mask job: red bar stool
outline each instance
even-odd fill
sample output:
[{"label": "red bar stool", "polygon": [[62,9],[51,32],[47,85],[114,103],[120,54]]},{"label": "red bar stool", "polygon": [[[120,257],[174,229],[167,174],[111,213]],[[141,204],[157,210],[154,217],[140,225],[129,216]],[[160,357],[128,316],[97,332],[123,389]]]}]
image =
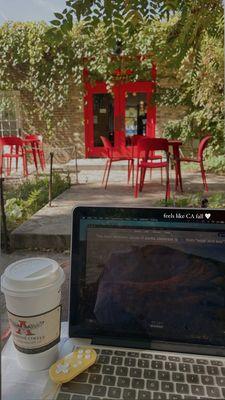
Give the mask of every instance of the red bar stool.
[{"label": "red bar stool", "polygon": [[[6,170],[6,175],[10,175],[12,170],[12,162],[14,158],[16,162],[16,172],[18,169],[18,162],[20,158],[22,159],[23,169],[23,175],[26,176],[28,175],[27,166],[26,154],[25,152],[23,140],[17,137],[4,137],[0,138],[0,172],[1,176],[4,171],[4,169]],[[5,168],[4,168],[4,164],[6,161],[6,168]]]},{"label": "red bar stool", "polygon": [[38,164],[37,160],[39,157],[40,166],[41,164],[41,169],[44,170],[46,165],[45,163],[45,159],[43,145],[42,136],[37,134],[26,134],[24,139],[26,155],[31,154],[32,154],[35,167],[37,172],[38,172]]}]

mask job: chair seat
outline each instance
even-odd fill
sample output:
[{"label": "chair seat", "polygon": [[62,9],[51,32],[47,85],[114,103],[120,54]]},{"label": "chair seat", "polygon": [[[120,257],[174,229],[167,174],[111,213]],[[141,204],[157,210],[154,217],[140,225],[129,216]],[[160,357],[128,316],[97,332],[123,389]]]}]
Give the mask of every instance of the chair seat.
[{"label": "chair seat", "polygon": [[142,161],[139,165],[140,167],[151,168],[160,168],[167,167],[168,163],[166,161],[164,162],[151,162],[147,161],[147,162]]}]

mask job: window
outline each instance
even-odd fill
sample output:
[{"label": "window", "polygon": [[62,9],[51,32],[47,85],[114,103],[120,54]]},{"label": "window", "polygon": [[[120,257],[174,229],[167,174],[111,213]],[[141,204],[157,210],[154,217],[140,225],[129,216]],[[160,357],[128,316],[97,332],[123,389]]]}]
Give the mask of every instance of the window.
[{"label": "window", "polygon": [[0,94],[0,134],[3,138],[3,136],[19,136],[19,132],[21,127],[20,124],[20,112],[19,91],[1,91]]}]

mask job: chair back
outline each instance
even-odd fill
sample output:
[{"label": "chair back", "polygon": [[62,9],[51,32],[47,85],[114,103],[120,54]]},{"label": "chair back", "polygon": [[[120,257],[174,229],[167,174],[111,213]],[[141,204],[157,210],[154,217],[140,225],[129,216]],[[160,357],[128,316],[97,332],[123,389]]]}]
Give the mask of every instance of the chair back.
[{"label": "chair back", "polygon": [[106,150],[106,153],[108,157],[112,157],[113,147],[111,143],[108,138],[104,137],[105,136],[100,136],[101,139],[105,150]]},{"label": "chair back", "polygon": [[169,145],[167,139],[161,138],[148,138],[146,137],[139,140],[138,139],[137,148],[137,155],[138,159],[142,158],[145,161],[147,161],[149,157],[149,153],[153,153],[155,151],[165,151],[168,155],[169,151]]},{"label": "chair back", "polygon": [[198,149],[197,157],[198,161],[202,161],[203,157],[203,153],[208,144],[208,142],[211,140],[212,136],[210,135],[205,136],[203,139],[202,138],[199,144]]},{"label": "chair back", "polygon": [[136,146],[139,140],[140,140],[144,138],[142,135],[133,135],[131,138],[131,144],[132,146]]}]

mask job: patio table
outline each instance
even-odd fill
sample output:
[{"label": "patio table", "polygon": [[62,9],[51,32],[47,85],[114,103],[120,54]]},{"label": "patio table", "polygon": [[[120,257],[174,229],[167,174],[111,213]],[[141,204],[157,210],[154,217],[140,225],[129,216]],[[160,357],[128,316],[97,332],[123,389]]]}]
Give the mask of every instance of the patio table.
[{"label": "patio table", "polygon": [[[169,146],[172,148],[172,153],[175,164],[175,177],[176,175],[175,182],[175,190],[176,190],[180,189],[182,193],[183,192],[182,181],[181,171],[180,162],[180,148],[182,145],[182,141],[174,139],[168,139]],[[132,158],[137,158],[137,146],[135,142],[135,145],[132,146],[132,152],[131,150]]]}]

